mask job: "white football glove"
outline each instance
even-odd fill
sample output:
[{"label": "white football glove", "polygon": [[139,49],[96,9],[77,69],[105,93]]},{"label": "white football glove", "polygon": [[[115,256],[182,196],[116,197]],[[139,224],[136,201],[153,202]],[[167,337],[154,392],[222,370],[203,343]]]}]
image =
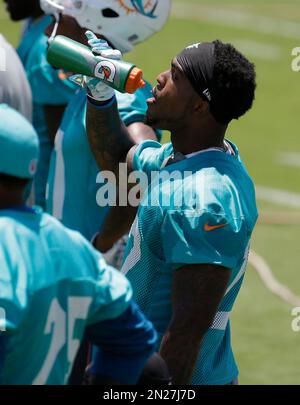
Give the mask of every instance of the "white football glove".
[{"label": "white football glove", "polygon": [[[120,270],[122,265],[126,248],[128,240],[128,235],[125,235],[122,237],[105,253],[101,252],[103,258],[105,259],[106,263],[115,268],[119,270]],[[99,235],[99,233],[96,233],[91,240],[91,244],[97,249],[97,238]]]},{"label": "white football glove", "polygon": [[127,244],[128,240],[128,235],[125,235],[115,243],[111,249],[107,252],[106,253],[102,253],[102,255],[107,263],[108,264],[119,270],[121,269]]},{"label": "white football glove", "polygon": [[[81,86],[86,88],[89,95],[94,99],[98,101],[104,102],[111,99],[114,96],[115,92],[113,88],[109,86],[99,79],[87,76],[75,75],[70,78],[70,80]],[[99,39],[97,37],[94,33],[90,31],[86,31],[85,34],[88,40],[88,43],[93,53],[97,54],[105,58],[117,60],[122,60],[122,55],[120,51],[112,49],[105,40]]]}]

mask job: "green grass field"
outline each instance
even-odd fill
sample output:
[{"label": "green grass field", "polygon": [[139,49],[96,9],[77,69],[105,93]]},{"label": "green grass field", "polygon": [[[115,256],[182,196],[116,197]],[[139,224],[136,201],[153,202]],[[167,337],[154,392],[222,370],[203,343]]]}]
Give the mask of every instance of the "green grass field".
[{"label": "green grass field", "polygon": [[[185,46],[199,41],[218,39],[231,42],[255,62],[258,76],[258,86],[254,108],[246,117],[231,125],[227,136],[238,144],[240,152],[258,188],[258,202],[261,215],[280,212],[289,217],[289,226],[284,219],[280,225],[260,223],[256,227],[251,248],[265,259],[277,280],[300,296],[299,270],[300,254],[299,244],[300,228],[300,141],[299,137],[300,95],[300,72],[296,73],[291,70],[292,49],[300,46],[300,0],[250,0],[231,0],[227,2],[214,0],[175,0],[170,21],[162,32],[136,48],[127,58],[142,67],[146,78],[154,83],[156,75],[161,71],[168,69],[171,59]],[[246,278],[232,315],[233,346],[240,369],[240,384],[299,384],[300,333],[293,332],[291,328],[291,310],[293,305],[272,294],[262,282],[254,268],[249,265]],[[0,30],[15,46],[18,41],[20,25],[9,22],[1,4],[0,9]]]}]

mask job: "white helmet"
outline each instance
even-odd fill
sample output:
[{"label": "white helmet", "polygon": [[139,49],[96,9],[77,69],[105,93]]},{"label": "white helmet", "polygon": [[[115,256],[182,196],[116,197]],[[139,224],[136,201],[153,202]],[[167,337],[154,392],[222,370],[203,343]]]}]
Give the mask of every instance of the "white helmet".
[{"label": "white helmet", "polygon": [[60,13],[74,17],[78,23],[82,28],[86,28],[96,33],[104,36],[118,49],[123,53],[132,50],[133,46],[145,40],[153,34],[159,31],[164,25],[168,18],[171,6],[171,0],[40,0],[41,7],[46,14],[52,14],[57,16]]}]

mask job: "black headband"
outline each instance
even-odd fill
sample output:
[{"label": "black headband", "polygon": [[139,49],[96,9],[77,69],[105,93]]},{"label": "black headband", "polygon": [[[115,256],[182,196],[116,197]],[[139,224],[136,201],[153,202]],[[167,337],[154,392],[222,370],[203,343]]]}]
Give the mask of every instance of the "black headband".
[{"label": "black headband", "polygon": [[205,98],[209,103],[212,97],[210,88],[213,77],[214,66],[215,62],[215,58],[214,53],[215,47],[214,43],[200,43],[188,47],[183,50],[176,58],[182,69],[184,73],[191,83],[194,89],[200,96]]}]

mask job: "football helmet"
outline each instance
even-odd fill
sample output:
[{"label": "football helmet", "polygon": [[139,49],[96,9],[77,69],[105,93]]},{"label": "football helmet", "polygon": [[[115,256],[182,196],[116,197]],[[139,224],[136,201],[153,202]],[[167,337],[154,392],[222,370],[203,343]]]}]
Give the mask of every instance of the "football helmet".
[{"label": "football helmet", "polygon": [[145,40],[155,33],[162,29],[168,18],[171,7],[171,0],[40,0],[41,7],[46,14],[51,14],[58,16],[60,13],[74,17],[80,26],[90,30],[97,34],[101,34],[116,48],[123,52],[128,52],[137,44]]}]

